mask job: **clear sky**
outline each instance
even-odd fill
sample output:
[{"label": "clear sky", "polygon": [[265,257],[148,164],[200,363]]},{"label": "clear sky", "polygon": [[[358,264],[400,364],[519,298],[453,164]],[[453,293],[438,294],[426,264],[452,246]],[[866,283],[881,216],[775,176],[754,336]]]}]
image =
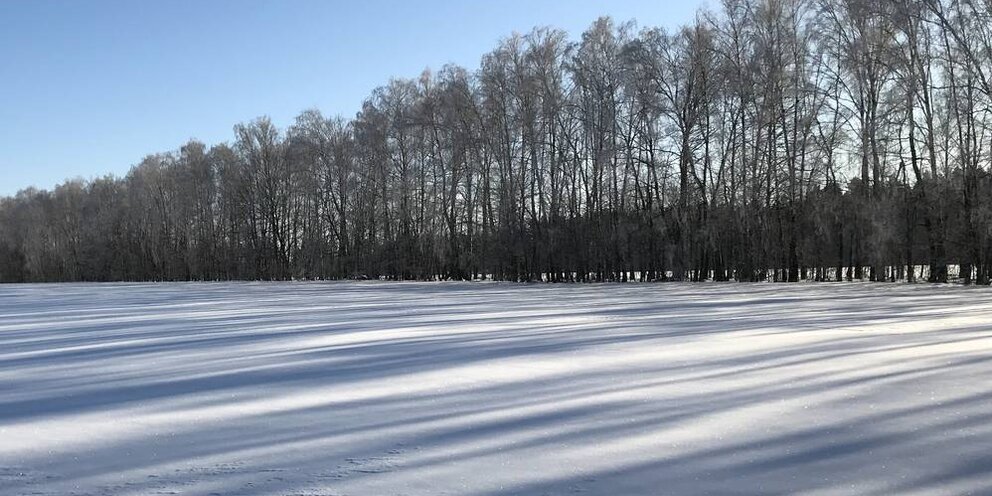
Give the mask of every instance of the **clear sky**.
[{"label": "clear sky", "polygon": [[47,189],[70,177],[92,178],[112,173],[120,176],[147,154],[175,149],[192,137],[210,144],[231,140],[233,124],[268,114],[279,127],[286,127],[302,109],[317,108],[327,115],[353,116],[372,89],[392,77],[416,77],[425,67],[438,68],[449,62],[475,69],[481,56],[511,32],[526,32],[538,25],[566,29],[574,39],[600,15],[609,15],[620,21],[636,19],[639,26],[679,26],[691,20],[699,6],[716,5],[712,0],[407,0],[167,0],[0,0],[0,195],[10,195],[30,185]]}]

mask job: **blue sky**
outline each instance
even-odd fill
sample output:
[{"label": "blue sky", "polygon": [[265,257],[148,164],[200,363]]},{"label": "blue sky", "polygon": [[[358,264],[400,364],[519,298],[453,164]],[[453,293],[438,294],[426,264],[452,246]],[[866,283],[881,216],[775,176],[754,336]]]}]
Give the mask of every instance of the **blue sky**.
[{"label": "blue sky", "polygon": [[372,89],[394,77],[414,77],[427,67],[437,68],[449,62],[475,69],[482,54],[492,49],[500,38],[541,25],[565,29],[575,38],[601,14],[621,20],[636,19],[640,26],[676,26],[689,22],[700,5],[716,5],[712,0],[673,1],[649,0],[446,0],[403,1],[259,0],[0,0],[0,195],[10,195],[27,186],[49,188],[71,177],[93,178],[109,173],[122,175],[146,154],[174,149],[193,137],[210,144],[231,140],[233,125],[266,114],[283,128],[302,110],[316,107],[327,115],[353,116]]}]

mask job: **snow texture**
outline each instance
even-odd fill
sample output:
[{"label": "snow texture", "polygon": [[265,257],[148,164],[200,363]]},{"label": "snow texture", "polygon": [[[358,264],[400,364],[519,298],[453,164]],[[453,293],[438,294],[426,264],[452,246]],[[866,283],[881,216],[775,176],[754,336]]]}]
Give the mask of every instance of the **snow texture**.
[{"label": "snow texture", "polygon": [[781,285],[706,284],[547,285],[364,282],[360,283],[233,283],[0,285],[0,495],[378,495],[753,494],[856,495],[991,494],[992,488],[992,293],[988,289],[924,285],[858,284]]}]

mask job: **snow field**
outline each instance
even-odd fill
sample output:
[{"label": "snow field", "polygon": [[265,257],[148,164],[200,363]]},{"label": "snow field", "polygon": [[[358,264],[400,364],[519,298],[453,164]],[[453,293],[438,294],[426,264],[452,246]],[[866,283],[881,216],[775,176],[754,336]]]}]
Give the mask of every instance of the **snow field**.
[{"label": "snow field", "polygon": [[144,495],[149,494],[238,495],[767,494],[986,494],[992,492],[992,295],[987,288],[889,284],[686,284],[546,285],[364,282],[360,283],[248,283],[0,285],[0,494]]}]

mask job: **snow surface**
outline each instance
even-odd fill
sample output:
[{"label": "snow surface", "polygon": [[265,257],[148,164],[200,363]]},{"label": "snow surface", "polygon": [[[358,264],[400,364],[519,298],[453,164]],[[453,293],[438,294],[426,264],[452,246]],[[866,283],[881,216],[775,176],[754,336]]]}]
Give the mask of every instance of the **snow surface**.
[{"label": "snow surface", "polygon": [[643,494],[992,494],[992,290],[946,286],[873,284],[772,285],[719,284],[542,285],[368,282],[364,283],[265,283],[0,285],[0,494],[474,495]]}]

